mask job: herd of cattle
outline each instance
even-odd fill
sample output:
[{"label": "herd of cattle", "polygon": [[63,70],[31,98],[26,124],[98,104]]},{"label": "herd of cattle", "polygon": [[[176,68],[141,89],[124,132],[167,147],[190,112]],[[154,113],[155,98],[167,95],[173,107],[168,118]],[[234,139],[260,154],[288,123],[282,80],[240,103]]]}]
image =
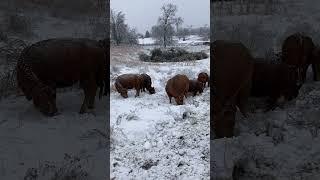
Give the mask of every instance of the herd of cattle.
[{"label": "herd of cattle", "polygon": [[[198,74],[198,78],[193,80],[189,80],[189,78],[185,75],[178,74],[168,80],[165,89],[169,98],[170,104],[173,97],[178,105],[182,105],[185,96],[187,98],[187,92],[193,93],[194,97],[198,92],[202,93],[205,86],[207,82],[209,87],[210,85],[209,76],[206,72],[202,72]],[[115,87],[118,93],[124,98],[128,98],[128,89],[135,89],[136,93],[135,97],[139,96],[141,91],[148,90],[150,94],[154,94],[156,90],[152,86],[152,82],[150,76],[146,74],[122,74],[116,78],[115,83]]]},{"label": "herd of cattle", "polygon": [[[41,111],[44,115],[53,116],[58,114],[58,110],[56,106],[56,89],[71,86],[80,81],[80,86],[84,91],[85,97],[79,113],[85,113],[89,109],[93,109],[97,90],[100,87],[99,98],[101,99],[102,95],[107,95],[109,88],[107,88],[109,71],[107,64],[110,60],[110,44],[109,39],[99,40],[100,41],[82,38],[55,38],[37,42],[25,48],[21,53],[17,63],[17,84],[24,94],[27,100],[32,100],[35,107]],[[171,104],[171,98],[174,97],[178,105],[183,104],[183,99],[187,92],[193,92],[194,96],[198,93],[202,93],[206,82],[209,84],[209,77],[207,73],[200,73],[197,80],[190,80],[184,75],[176,75],[167,82],[166,90]],[[127,93],[128,89],[136,89],[137,93],[136,96],[139,96],[140,91],[148,90],[152,94],[156,93],[154,87],[151,87],[151,79],[149,75],[145,74],[123,74],[117,78],[115,85],[116,89],[124,99],[128,97]]]},{"label": "herd of cattle", "polygon": [[[194,97],[198,92],[202,93],[206,83],[213,81],[214,94],[213,109],[213,123],[210,123],[210,129],[215,131],[215,138],[232,137],[235,123],[235,115],[238,107],[242,114],[247,118],[249,106],[248,100],[249,96],[260,97],[270,97],[266,111],[274,109],[280,100],[291,100],[299,95],[299,90],[306,79],[307,68],[312,64],[313,78],[316,81],[320,80],[320,47],[316,46],[311,38],[299,33],[295,33],[286,38],[282,45],[281,60],[277,62],[269,62],[261,58],[254,58],[249,51],[242,43],[222,40],[217,40],[211,43],[211,57],[213,64],[213,78],[209,78],[208,74],[201,72],[196,80],[189,80],[187,76],[178,74],[168,80],[165,89],[171,103],[172,96],[178,105],[181,105],[188,92],[192,92]],[[85,97],[79,113],[85,113],[89,109],[93,109],[97,89],[100,87],[99,98],[108,93],[109,88],[107,88],[109,72],[107,64],[110,60],[110,46],[109,39],[99,41],[81,38],[58,38],[41,41],[33,44],[22,51],[17,64],[17,84],[28,100],[33,100],[33,105],[46,115],[53,116],[58,113],[56,105],[56,89],[70,86],[80,81],[80,86],[84,91]],[[150,94],[155,94],[155,89],[151,85],[151,77],[146,74],[124,74],[117,77],[115,87],[122,97],[127,98],[128,89],[136,89],[136,97],[142,91],[148,90]]]},{"label": "herd of cattle", "polygon": [[313,77],[314,81],[320,80],[320,48],[314,44],[311,38],[300,33],[296,33],[287,37],[283,43],[279,62],[266,61],[264,58],[254,58],[246,47],[241,43],[222,40],[217,40],[211,43],[211,57],[213,61],[213,84],[214,88],[213,117],[213,123],[210,124],[210,129],[214,131],[215,138],[232,137],[234,129],[237,107],[244,116],[248,118],[248,112],[249,106],[248,99],[250,96],[255,97],[269,97],[268,105],[265,111],[273,110],[281,100],[292,100],[298,96],[300,88],[305,81],[308,67],[312,65]]}]

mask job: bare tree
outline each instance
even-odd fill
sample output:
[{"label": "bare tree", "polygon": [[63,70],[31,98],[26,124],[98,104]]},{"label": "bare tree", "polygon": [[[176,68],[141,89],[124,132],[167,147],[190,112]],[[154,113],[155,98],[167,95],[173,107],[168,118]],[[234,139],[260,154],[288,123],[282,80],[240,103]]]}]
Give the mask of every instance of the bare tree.
[{"label": "bare tree", "polygon": [[243,14],[244,9],[243,4],[244,4],[243,0],[239,0],[239,5],[240,7],[239,10],[240,8],[239,12],[240,10],[239,14]]},{"label": "bare tree", "polygon": [[135,29],[130,29],[128,25],[125,22],[125,13],[124,15],[121,11],[117,12],[111,10],[110,26],[111,30],[111,39],[118,45],[121,43],[127,43],[132,44],[137,42],[137,37],[138,39],[137,33]]},{"label": "bare tree", "polygon": [[247,0],[247,5],[246,10],[247,14],[250,14],[251,6],[251,0]]},{"label": "bare tree", "polygon": [[[174,34],[174,30],[173,26],[168,26],[168,27],[165,32],[164,30],[165,28],[160,24],[161,25],[156,25],[152,27],[151,32],[152,37],[156,39],[158,44],[163,44],[164,46],[164,44],[168,45],[168,44],[172,43],[172,38]],[[164,38],[162,37],[165,37],[166,43],[164,43]]]},{"label": "bare tree", "polygon": [[176,28],[177,35],[179,31],[179,26],[183,23],[183,19],[180,17],[176,18],[175,24]]},{"label": "bare tree", "polygon": [[161,9],[162,11],[161,15],[158,20],[158,25],[162,30],[162,35],[163,43],[164,47],[166,47],[171,39],[172,39],[173,34],[172,32],[173,26],[177,20],[176,14],[177,10],[177,6],[170,3],[168,4],[163,5]]}]

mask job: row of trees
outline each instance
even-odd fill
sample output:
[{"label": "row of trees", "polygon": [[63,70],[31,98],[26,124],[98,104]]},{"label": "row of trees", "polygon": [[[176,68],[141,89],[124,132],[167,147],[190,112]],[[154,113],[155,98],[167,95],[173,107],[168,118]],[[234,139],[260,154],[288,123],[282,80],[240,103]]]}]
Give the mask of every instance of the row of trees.
[{"label": "row of trees", "polygon": [[111,35],[111,39],[118,45],[122,43],[129,44],[137,44],[138,40],[138,35],[136,29],[132,28],[129,27],[125,22],[125,14],[120,11],[121,12],[117,12],[113,10],[111,10],[110,23]]},{"label": "row of trees", "polygon": [[285,13],[287,10],[287,6],[289,1],[294,1],[292,0],[287,0],[285,4],[282,0],[213,0],[214,14],[222,16],[222,15],[251,14],[265,14],[265,15],[283,12]]},{"label": "row of trees", "polygon": [[158,19],[157,24],[152,27],[150,32],[146,31],[145,35],[140,34],[134,29],[129,27],[125,22],[125,14],[121,12],[116,12],[113,10],[111,10],[110,23],[111,35],[111,39],[118,45],[122,43],[131,44],[137,44],[137,39],[142,37],[147,38],[151,37],[157,40],[157,44],[161,44],[165,47],[168,45],[172,44],[173,40],[173,36],[177,36],[180,39],[185,39],[188,35],[192,34],[196,34],[205,38],[209,40],[210,32],[210,28],[206,25],[202,27],[196,28],[191,27],[193,26],[187,27],[182,27],[183,22],[184,22],[182,18],[177,16],[176,15],[178,9],[176,5],[172,4],[166,4],[161,7],[161,14]]}]

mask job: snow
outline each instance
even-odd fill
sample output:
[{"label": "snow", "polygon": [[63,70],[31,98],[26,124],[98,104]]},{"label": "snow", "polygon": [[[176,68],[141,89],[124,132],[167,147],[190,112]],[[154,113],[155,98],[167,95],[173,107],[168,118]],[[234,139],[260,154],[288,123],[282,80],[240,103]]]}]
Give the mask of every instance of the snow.
[{"label": "snow", "polygon": [[[174,42],[175,40],[175,45],[184,45],[188,46],[192,45],[194,46],[201,45],[205,42],[209,42],[209,39],[208,41],[204,41],[203,38],[197,35],[189,35],[188,37],[187,35],[184,42],[182,38],[179,39],[178,37],[174,36],[173,37]],[[139,38],[138,40],[138,44],[143,45],[154,45],[156,41],[155,39],[151,38]]]},{"label": "snow", "polygon": [[[167,80],[177,74],[185,74],[191,79],[197,77],[198,73],[204,71],[209,73],[209,66],[210,60],[206,59],[193,62],[169,63],[145,63],[131,57],[128,61],[134,61],[129,63],[120,63],[111,67],[111,86],[113,86],[114,80],[117,75],[128,73],[147,73],[152,78],[152,86],[155,87],[156,93],[151,95],[146,92],[140,93],[140,96],[135,98],[135,89],[128,92],[129,97],[125,99],[120,96],[113,87],[110,97],[111,145],[111,178],[122,179],[209,179],[209,131],[210,91],[207,87],[202,94],[194,97],[190,96],[186,99],[184,105],[177,106],[174,100],[170,103],[165,91],[165,85]],[[125,52],[121,56],[126,59]],[[117,59],[111,55],[112,59]]]},{"label": "snow", "polygon": [[200,45],[204,43],[205,42],[210,42],[208,41],[204,41],[203,38],[197,35],[189,35],[191,36],[187,36],[184,42],[182,38],[181,39],[175,38],[176,39],[178,44],[183,45]]},{"label": "snow", "polygon": [[139,38],[138,40],[138,44],[145,45],[150,45],[155,44],[155,39],[154,39],[150,37],[151,38]]},{"label": "snow", "polygon": [[[64,160],[65,153],[76,156],[83,155],[88,156],[89,166],[85,163],[81,163],[83,170],[88,172],[91,179],[104,179],[107,175],[105,168],[107,143],[105,137],[100,133],[105,134],[107,109],[106,106],[107,99],[96,100],[96,110],[91,113],[81,115],[78,113],[83,99],[83,91],[74,90],[73,92],[58,93],[57,98],[57,106],[61,114],[54,117],[46,117],[34,108],[33,103],[26,100],[24,96],[12,96],[0,101],[0,179],[6,180],[13,179],[23,179],[26,173],[29,168],[37,168],[39,173],[43,173],[39,169],[41,165],[49,162],[53,165],[59,167]],[[49,179],[53,177],[47,176],[50,171],[44,176],[39,175],[39,179]]]}]

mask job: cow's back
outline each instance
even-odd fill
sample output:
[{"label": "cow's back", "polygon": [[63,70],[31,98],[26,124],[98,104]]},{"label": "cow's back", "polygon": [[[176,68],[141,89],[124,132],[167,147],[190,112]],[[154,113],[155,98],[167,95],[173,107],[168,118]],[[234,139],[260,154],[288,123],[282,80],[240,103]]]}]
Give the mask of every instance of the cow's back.
[{"label": "cow's back", "polygon": [[187,76],[178,74],[167,81],[166,89],[173,97],[177,97],[185,93],[189,90],[189,80]]},{"label": "cow's back", "polygon": [[123,74],[119,76],[118,76],[116,80],[116,82],[117,82],[121,84],[123,88],[129,89],[133,89],[139,82],[138,83],[139,79],[139,75],[137,74]]},{"label": "cow's back", "polygon": [[295,69],[283,63],[277,64],[278,63],[262,62],[254,62],[254,71],[252,79],[252,84],[251,95],[259,97],[260,96],[269,96],[277,99],[280,95],[285,95],[289,99],[297,95],[298,88],[297,84],[298,78]]},{"label": "cow's back", "polygon": [[93,40],[87,39],[66,39],[51,39],[39,42],[32,45],[25,50],[21,55],[21,61],[31,66],[32,70],[41,80],[46,81],[53,81],[57,83],[57,86],[67,86],[71,85],[75,82],[82,79],[88,78],[89,74],[100,71],[105,71],[101,68],[106,66],[106,54],[104,49],[99,46],[98,42]]}]

